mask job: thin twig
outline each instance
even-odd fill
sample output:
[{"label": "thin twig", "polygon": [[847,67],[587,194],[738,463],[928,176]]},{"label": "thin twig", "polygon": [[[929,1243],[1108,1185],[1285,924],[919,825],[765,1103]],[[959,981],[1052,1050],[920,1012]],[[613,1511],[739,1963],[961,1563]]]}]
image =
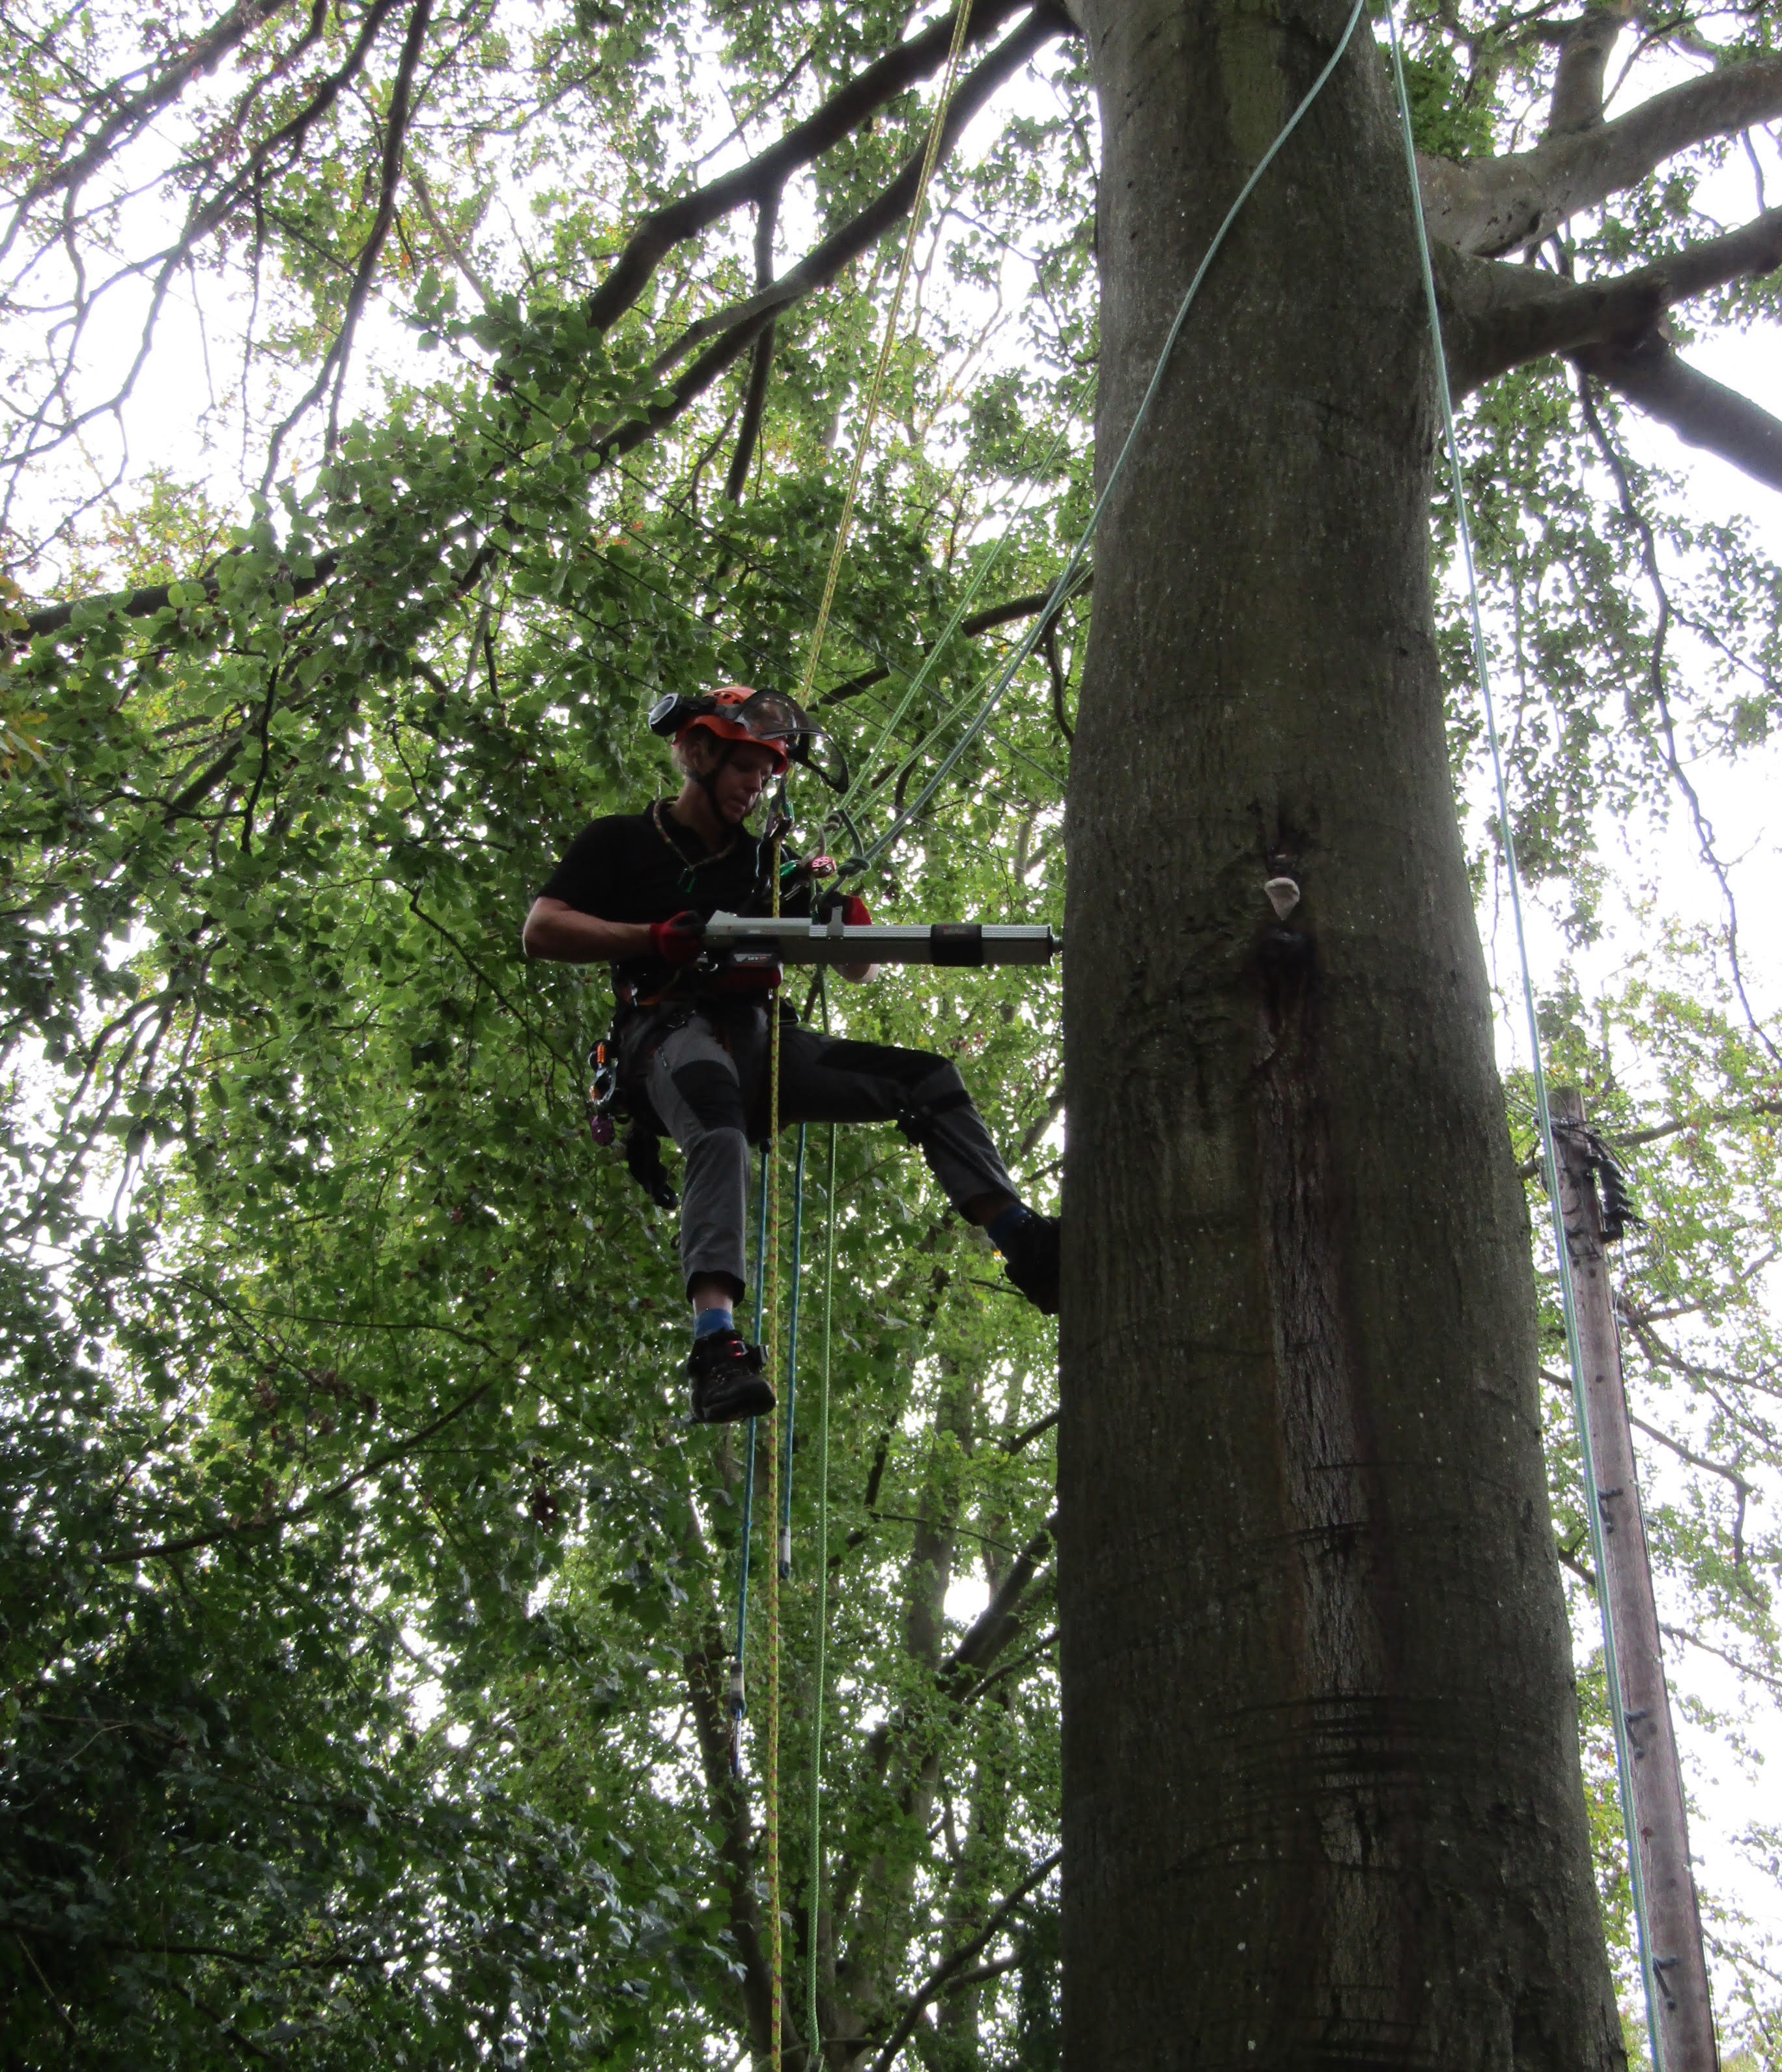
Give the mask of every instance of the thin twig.
[{"label": "thin twig", "polygon": [[1650,693],[1659,717],[1664,762],[1689,806],[1701,854],[1719,886],[1727,915],[1726,949],[1735,987],[1751,1030],[1776,1066],[1782,1067],[1782,1051],[1763,1028],[1748,995],[1739,948],[1737,902],[1726,869],[1718,856],[1714,832],[1698,795],[1681,763],[1665,676],[1665,646],[1672,615],[1669,598],[1658,560],[1654,532],[1636,496],[1628,467],[1598,411],[1591,376],[1580,368],[1578,383],[1583,418],[1615,484],[1623,512],[1639,541],[1642,563],[1655,599],[1656,615],[1647,673]]}]

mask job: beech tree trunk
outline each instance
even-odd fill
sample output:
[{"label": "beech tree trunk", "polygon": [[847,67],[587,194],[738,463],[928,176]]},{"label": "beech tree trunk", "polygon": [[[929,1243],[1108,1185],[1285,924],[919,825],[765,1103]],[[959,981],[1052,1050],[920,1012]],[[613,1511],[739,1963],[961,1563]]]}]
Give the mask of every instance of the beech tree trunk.
[{"label": "beech tree trunk", "polygon": [[[1068,1153],[1060,1458],[1065,2056],[1073,2072],[1345,2065],[1595,2071],[1624,2062],[1587,1845],[1568,1636],[1541,1466],[1529,1233],[1492,1055],[1487,989],[1451,786],[1431,619],[1427,513],[1435,436],[1433,364],[1385,72],[1366,30],[1258,192],[1210,278],[1097,546],[1093,633],[1073,759],[1067,951]],[[1102,110],[1101,467],[1117,454],[1177,301],[1221,213],[1335,43],[1342,0],[1077,0]],[[1276,871],[1303,888],[1283,926],[1262,891]]]}]

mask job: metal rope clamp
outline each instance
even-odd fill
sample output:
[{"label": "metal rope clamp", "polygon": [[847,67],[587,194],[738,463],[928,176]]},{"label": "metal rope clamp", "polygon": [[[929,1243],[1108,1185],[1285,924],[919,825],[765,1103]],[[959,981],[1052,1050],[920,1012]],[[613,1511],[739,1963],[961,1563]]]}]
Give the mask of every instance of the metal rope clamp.
[{"label": "metal rope clamp", "polygon": [[613,1143],[615,1134],[614,1110],[618,1089],[617,1048],[607,1038],[595,1044],[589,1060],[594,1071],[586,1096],[590,1133],[595,1145],[603,1148]]}]

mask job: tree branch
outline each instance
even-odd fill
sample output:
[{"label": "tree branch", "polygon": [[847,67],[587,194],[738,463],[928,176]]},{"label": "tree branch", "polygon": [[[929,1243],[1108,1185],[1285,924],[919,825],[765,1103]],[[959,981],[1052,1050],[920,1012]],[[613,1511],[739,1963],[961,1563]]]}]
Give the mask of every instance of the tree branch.
[{"label": "tree branch", "polygon": [[945,1696],[955,1696],[973,1675],[990,1663],[1019,1630],[1018,1605],[1034,1580],[1054,1536],[1057,1523],[1056,1512],[1023,1547],[984,1610],[967,1630],[937,1672],[936,1684]]},{"label": "tree branch", "polygon": [[[1019,619],[1031,616],[1043,608],[1050,598],[1050,590],[1009,599],[966,617],[957,629],[961,637],[973,637]],[[848,701],[887,679],[893,672],[889,664],[881,664],[842,683],[813,701],[824,707]],[[1089,578],[1085,577],[1079,589],[1087,590]]]},{"label": "tree branch", "polygon": [[[755,340],[737,442],[726,477],[724,494],[731,503],[740,503],[759,440],[772,362],[776,326],[770,320]],[[770,286],[772,281],[772,248],[779,210],[780,191],[776,189],[758,203],[755,234],[756,285],[759,290]]]},{"label": "tree branch", "polygon": [[1605,343],[1585,348],[1572,356],[1579,369],[1622,393],[1648,415],[1667,425],[1688,444],[1714,452],[1772,488],[1782,490],[1782,421],[1759,405],[1683,362],[1663,336],[1654,331],[1631,343]]},{"label": "tree branch", "polygon": [[[776,198],[788,178],[846,136],[880,107],[945,63],[957,9],[870,65],[805,120],[743,166],[654,211],[639,223],[604,280],[589,298],[586,307],[589,325],[604,331],[638,300],[662,258],[674,246],[748,202]],[[1022,4],[1022,0],[977,0],[967,36],[971,42],[985,40]]]},{"label": "tree branch", "polygon": [[981,1931],[945,1958],[917,1991],[875,2062],[872,2072],[888,2072],[916,2029],[927,2007],[990,1943],[1023,1901],[1061,1864],[1062,1849],[1051,1852],[998,1906]]},{"label": "tree branch", "polygon": [[272,481],[285,435],[323,392],[331,376],[335,383],[324,446],[331,452],[337,437],[340,397],[356,331],[393,219],[405,157],[414,76],[431,18],[433,0],[414,0],[391,94],[381,162],[379,199],[372,226],[359,255],[340,327],[311,385],[274,432],[261,487],[264,493]]},{"label": "tree branch", "polygon": [[[753,343],[769,322],[833,281],[846,267],[911,210],[919,179],[922,153],[908,157],[896,178],[863,210],[817,245],[802,262],[763,292],[691,325],[658,357],[651,373],[655,382],[708,339],[713,340],[673,384],[671,401],[597,435],[591,443],[598,458],[611,459],[642,444],[680,417]],[[1003,81],[1068,25],[1048,0],[1042,0],[1002,44],[960,82],[943,129],[936,163],[947,156],[970,119]]]},{"label": "tree branch", "polygon": [[[170,584],[159,584],[92,598],[72,600],[25,615],[23,630],[27,639],[62,632],[68,628],[77,610],[89,609],[131,618],[151,616],[171,606]],[[329,579],[337,565],[337,557],[329,553],[315,558],[311,574],[303,577],[286,575],[294,599],[307,595]],[[214,573],[208,577],[183,578],[183,587],[202,589],[206,603],[214,603],[220,594],[221,583]]]},{"label": "tree branch", "polygon": [[[1715,1128],[1731,1124],[1782,1117],[1782,1099],[1759,1098],[1750,1103],[1680,1118],[1630,1131],[1616,1130],[1603,1133],[1614,1147],[1624,1148],[1648,1144],[1689,1130]],[[1518,1166],[1519,1175],[1525,1181],[1539,1177],[1542,1161],[1537,1153]]]},{"label": "tree branch", "polygon": [[1420,156],[1419,173],[1431,236],[1463,253],[1488,257],[1521,249],[1571,216],[1640,182],[1671,155],[1714,137],[1730,135],[1782,113],[1782,54],[1733,64],[1662,92],[1613,121],[1549,134],[1533,151],[1465,163]]},{"label": "tree branch", "polygon": [[763,1943],[761,1914],[754,1886],[751,1823],[747,1798],[731,1767],[730,1729],[725,1714],[723,1640],[707,1615],[701,1615],[704,1632],[684,1657],[689,1698],[710,1803],[720,1823],[722,1837],[717,1852],[730,1910],[730,1923],[743,1973],[742,1990],[751,2042],[759,2057],[768,2054],[772,2024],[772,1984]]},{"label": "tree branch", "polygon": [[58,192],[75,189],[121,144],[131,140],[195,78],[213,68],[233,49],[290,4],[290,0],[242,0],[134,95],[122,97],[115,83],[101,95],[113,109],[81,150],[73,157],[36,176],[18,201],[4,240],[0,240],[0,258],[3,258],[28,211],[37,203]]},{"label": "tree branch", "polygon": [[1734,1669],[1738,1674],[1761,1682],[1774,1692],[1782,1696],[1782,1679],[1755,1664],[1745,1661],[1703,1640],[1696,1634],[1661,1622],[1659,1629],[1663,1636],[1710,1655]]},{"label": "tree branch", "polygon": [[1648,336],[1663,309],[1747,275],[1763,275],[1782,265],[1782,208],[1768,211],[1738,230],[1698,242],[1626,274],[1575,284],[1540,269],[1469,257],[1438,248],[1434,255],[1443,306],[1444,335],[1451,384],[1459,395],[1511,368],[1551,353],[1574,354],[1597,344],[1632,343]]},{"label": "tree branch", "polygon": [[1737,1107],[1708,1112],[1698,1116],[1673,1120],[1665,1123],[1632,1131],[1615,1133],[1614,1142],[1623,1146],[1649,1143],[1689,1129],[1718,1126],[1734,1122],[1782,1117],[1782,1099],[1759,1099]]},{"label": "tree branch", "polygon": [[1004,1451],[1012,1455],[1021,1451],[1035,1439],[1058,1424],[1062,1412],[1055,1409],[1010,1437],[1001,1442]]},{"label": "tree branch", "polygon": [[1545,139],[1597,129],[1602,123],[1606,65],[1611,50],[1626,25],[1626,8],[1619,6],[1586,14],[1564,26]]},{"label": "tree branch", "polygon": [[1066,712],[1067,675],[1057,645],[1056,619],[1047,623],[1041,643],[1048,668],[1054,717],[1068,749],[1074,746],[1074,733]]},{"label": "tree branch", "polygon": [[1629,1423],[1685,1462],[1727,1481],[1743,1498],[1752,1494],[1756,1486],[1747,1480],[1735,1469],[1697,1453],[1671,1436],[1629,1411]]},{"label": "tree branch", "polygon": [[117,1550],[97,1550],[93,1557],[100,1565],[117,1565],[195,1550],[228,1539],[271,1531],[302,1522],[388,1465],[412,1452],[467,1411],[494,1385],[492,1378],[477,1387],[429,1424],[372,1457],[361,1467],[294,1508],[167,1540],[138,1544]]},{"label": "tree branch", "polygon": [[1647,673],[1652,711],[1657,722],[1656,743],[1664,765],[1689,808],[1700,854],[1719,886],[1727,917],[1726,949],[1731,978],[1750,1030],[1776,1066],[1782,1068],[1782,1050],[1769,1035],[1753,1004],[1746,980],[1740,946],[1739,906],[1730,874],[1719,854],[1715,834],[1695,783],[1679,750],[1677,726],[1670,702],[1665,649],[1673,614],[1669,590],[1660,565],[1656,533],[1640,504],[1627,463],[1603,421],[1587,374],[1579,380],[1581,410],[1587,428],[1615,481],[1624,516],[1640,542],[1640,558],[1655,599],[1655,623],[1648,649]]},{"label": "tree branch", "polygon": [[[1742,1476],[1736,1469],[1698,1453],[1677,1439],[1629,1411],[1628,1414],[1630,1424],[1688,1464],[1726,1480],[1742,1496],[1751,1494],[1757,1486]],[[1570,1375],[1542,1367],[1540,1371],[1541,1379],[1558,1390],[1569,1392],[1572,1385]]]}]

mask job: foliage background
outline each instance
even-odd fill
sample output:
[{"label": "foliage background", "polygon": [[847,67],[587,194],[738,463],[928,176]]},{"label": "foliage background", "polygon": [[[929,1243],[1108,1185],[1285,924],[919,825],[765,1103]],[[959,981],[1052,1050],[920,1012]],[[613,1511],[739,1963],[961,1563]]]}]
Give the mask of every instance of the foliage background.
[{"label": "foliage background", "polygon": [[[606,1026],[603,976],[526,966],[518,926],[554,857],[586,820],[665,788],[667,765],[639,719],[661,690],[726,680],[792,680],[837,512],[895,237],[779,319],[768,404],[739,501],[722,495],[747,368],[739,361],[660,438],[591,467],[614,423],[665,391],[656,356],[682,327],[749,290],[752,224],[722,224],[667,262],[603,335],[585,309],[625,229],[856,76],[908,27],[883,9],[463,2],[234,17],[237,42],[142,113],[141,95],[205,25],[195,12],[19,9],[0,30],[7,56],[0,165],[21,204],[7,246],[7,519],[17,638],[0,678],[0,1988],[9,2063],[290,2066],[732,2062],[744,2004],[726,1884],[751,1808],[736,1801],[698,1695],[727,1646],[743,1470],[735,1437],[681,1423],[672,1224],[597,1152],[581,1118],[587,1045]],[[1782,594],[1763,530],[1692,504],[1609,402],[1556,362],[1487,391],[1467,428],[1525,865],[1541,882],[1551,1065],[1624,1148],[1646,1219],[1619,1262],[1671,1667],[1704,1776],[1762,1806],[1762,1756],[1776,1745],[1777,1192],[1782,1071],[1759,1016],[1774,978],[1738,957],[1697,796],[1768,767]],[[1047,1579],[1052,1330],[999,1288],[891,1133],[838,1145],[825,1952],[869,2056],[912,2010],[925,2064],[1033,2068],[1057,2062],[1056,1889],[1049,1873],[1003,1908],[1056,1847],[1056,1687]],[[856,767],[983,557],[1006,537],[985,599],[1043,588],[1085,512],[1093,362],[1093,113],[1079,53],[1054,44],[944,164],[821,684]],[[870,887],[897,915],[1058,921],[1064,796],[1085,598]],[[829,1003],[837,1026],[957,1056],[1037,1200],[1050,1204],[1063,1124],[1055,980],[917,973]],[[1418,31],[1419,121],[1431,148],[1501,146],[1521,134],[1551,76],[1539,38],[1467,10]],[[1548,1316],[1551,1462],[1561,1557],[1571,1564],[1603,1886],[1624,1959],[1629,1933],[1557,1318]],[[1776,1916],[1718,1840],[1705,1881],[1728,2047],[1782,2066]],[[828,1146],[809,1156],[786,1771],[796,1778],[813,1713],[815,1279]],[[929,100],[898,97],[788,186],[780,251],[846,224],[919,135]],[[1664,249],[1729,153],[1702,146],[1601,220],[1581,221],[1543,262],[1587,270]],[[878,830],[945,746],[919,749],[1022,627],[1019,615],[960,640],[887,744],[865,824]],[[1448,596],[1452,745],[1463,801],[1480,791],[1478,707]],[[1019,1587],[1019,1626],[962,1663],[970,1622],[998,1586]],[[1735,331],[1773,315],[1773,281],[1690,313]],[[1488,815],[1469,835],[1488,930],[1502,885]],[[1766,10],[1699,25],[1722,49],[1768,48]],[[1759,1813],[1734,1840],[1773,1882],[1782,1836]],[[1512,1133],[1532,1151],[1526,1087],[1506,1037]],[[788,1849],[795,1937],[805,1932],[803,1839]],[[1660,859],[1708,850],[1706,899]],[[35,190],[88,140],[93,163],[72,187]],[[153,610],[119,610],[106,593],[165,585]],[[69,600],[62,623],[26,636],[37,600]]]}]

